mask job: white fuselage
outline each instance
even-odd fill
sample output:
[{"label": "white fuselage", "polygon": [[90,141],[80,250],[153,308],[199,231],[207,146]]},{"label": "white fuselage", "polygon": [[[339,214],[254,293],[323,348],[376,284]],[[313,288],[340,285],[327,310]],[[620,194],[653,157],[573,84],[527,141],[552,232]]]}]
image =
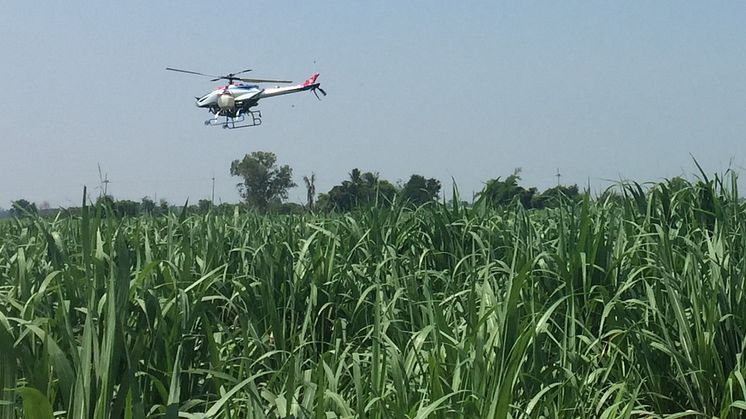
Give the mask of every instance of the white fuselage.
[{"label": "white fuselage", "polygon": [[196,101],[196,106],[211,109],[216,108],[222,110],[227,110],[238,107],[244,107],[246,102],[249,102],[249,106],[254,106],[258,100],[260,95],[263,90],[256,85],[241,83],[233,83],[214,90]]},{"label": "white fuselage", "polygon": [[208,108],[213,114],[234,117],[241,113],[245,113],[252,107],[256,106],[260,99],[314,89],[320,85],[314,82],[319,75],[316,73],[304,83],[292,86],[284,87],[280,87],[262,88],[257,85],[240,82],[234,82],[216,89],[200,98],[197,99],[196,106],[203,108]]}]

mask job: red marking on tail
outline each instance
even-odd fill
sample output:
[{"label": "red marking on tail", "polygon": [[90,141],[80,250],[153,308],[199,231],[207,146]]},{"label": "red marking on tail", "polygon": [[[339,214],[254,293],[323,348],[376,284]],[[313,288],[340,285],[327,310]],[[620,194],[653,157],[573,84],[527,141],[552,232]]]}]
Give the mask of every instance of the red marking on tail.
[{"label": "red marking on tail", "polygon": [[302,85],[304,87],[306,87],[315,83],[316,79],[319,77],[319,73],[313,73],[307,80],[306,79]]}]

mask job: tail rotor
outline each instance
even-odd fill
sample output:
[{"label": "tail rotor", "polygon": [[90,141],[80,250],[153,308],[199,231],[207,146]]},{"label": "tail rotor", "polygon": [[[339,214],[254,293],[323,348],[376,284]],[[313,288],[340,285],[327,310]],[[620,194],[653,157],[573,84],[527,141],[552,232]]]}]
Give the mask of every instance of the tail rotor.
[{"label": "tail rotor", "polygon": [[314,94],[317,98],[319,100],[321,100],[320,95],[319,97],[318,92],[321,92],[323,96],[327,96],[327,93],[319,86],[315,87],[312,90]]}]

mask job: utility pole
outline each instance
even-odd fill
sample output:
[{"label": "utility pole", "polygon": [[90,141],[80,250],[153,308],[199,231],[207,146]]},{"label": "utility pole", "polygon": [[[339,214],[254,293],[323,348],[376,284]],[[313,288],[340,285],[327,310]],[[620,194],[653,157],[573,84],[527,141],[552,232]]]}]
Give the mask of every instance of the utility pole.
[{"label": "utility pole", "polygon": [[557,172],[555,176],[557,177],[557,185],[559,188],[560,184],[560,180],[561,176],[559,169],[557,169]]}]

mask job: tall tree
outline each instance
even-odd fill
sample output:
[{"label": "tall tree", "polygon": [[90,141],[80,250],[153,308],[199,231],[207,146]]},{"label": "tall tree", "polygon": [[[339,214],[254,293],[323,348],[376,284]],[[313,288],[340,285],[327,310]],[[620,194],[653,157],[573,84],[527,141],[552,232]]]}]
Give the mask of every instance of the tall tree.
[{"label": "tall tree", "polygon": [[233,160],[230,170],[231,175],[241,177],[242,181],[237,184],[240,195],[244,198],[248,205],[262,211],[266,211],[272,202],[278,204],[287,198],[287,189],[297,186],[292,180],[292,169],[287,165],[277,166],[275,153],[258,151],[247,155],[241,160]]},{"label": "tall tree", "polygon": [[307,189],[307,201],[308,209],[312,212],[314,204],[315,188],[315,173],[312,173],[310,178],[306,176],[303,177],[303,179]]},{"label": "tall tree", "polygon": [[427,179],[420,175],[413,174],[403,187],[401,194],[403,201],[413,203],[411,204],[420,205],[437,199],[441,188],[441,182],[433,178]]}]

